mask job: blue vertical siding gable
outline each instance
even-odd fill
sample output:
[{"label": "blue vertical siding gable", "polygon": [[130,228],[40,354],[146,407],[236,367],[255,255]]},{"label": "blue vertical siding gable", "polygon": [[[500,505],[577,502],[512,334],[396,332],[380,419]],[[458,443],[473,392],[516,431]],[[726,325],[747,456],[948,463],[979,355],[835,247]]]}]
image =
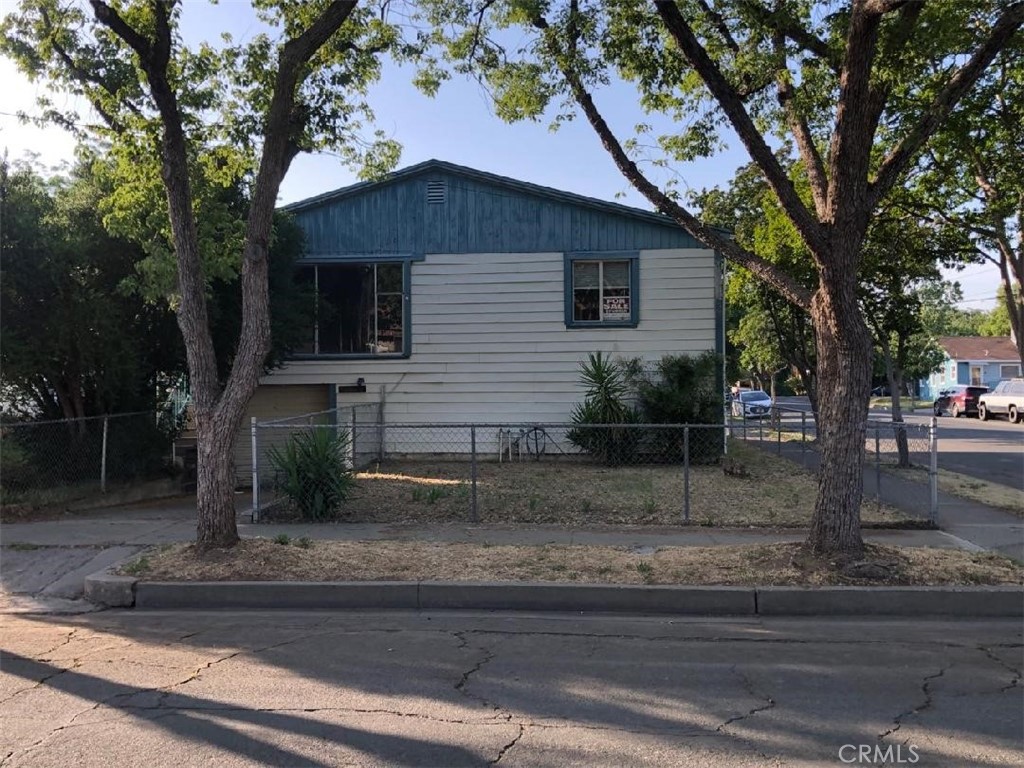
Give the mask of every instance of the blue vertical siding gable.
[{"label": "blue vertical siding gable", "polygon": [[[359,185],[287,206],[307,234],[307,251],[310,257],[396,252],[427,253],[465,253],[588,252],[685,248],[706,248],[668,218],[650,212],[536,186],[436,161],[431,161],[400,172],[380,182]],[[444,182],[444,203],[427,202],[427,182]]]}]

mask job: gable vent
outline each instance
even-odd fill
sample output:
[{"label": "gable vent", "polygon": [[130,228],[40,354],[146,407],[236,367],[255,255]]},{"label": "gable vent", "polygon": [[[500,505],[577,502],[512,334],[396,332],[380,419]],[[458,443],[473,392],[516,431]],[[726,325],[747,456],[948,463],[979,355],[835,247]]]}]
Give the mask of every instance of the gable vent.
[{"label": "gable vent", "polygon": [[427,181],[427,204],[444,204],[446,201],[446,181]]}]

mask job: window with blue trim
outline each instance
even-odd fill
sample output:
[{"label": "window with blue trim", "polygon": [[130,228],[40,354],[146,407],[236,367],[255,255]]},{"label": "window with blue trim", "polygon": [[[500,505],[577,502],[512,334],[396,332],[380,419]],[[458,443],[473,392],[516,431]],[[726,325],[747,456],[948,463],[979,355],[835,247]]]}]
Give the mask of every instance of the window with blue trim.
[{"label": "window with blue trim", "polygon": [[408,313],[409,262],[398,261],[346,262],[310,264],[299,268],[299,281],[308,285],[316,299],[316,312],[312,332],[305,345],[295,351],[297,357],[382,356],[401,356],[409,354]]},{"label": "window with blue trim", "polygon": [[639,318],[638,289],[638,254],[585,254],[566,254],[565,269],[566,295],[565,322],[568,327],[636,327]]}]

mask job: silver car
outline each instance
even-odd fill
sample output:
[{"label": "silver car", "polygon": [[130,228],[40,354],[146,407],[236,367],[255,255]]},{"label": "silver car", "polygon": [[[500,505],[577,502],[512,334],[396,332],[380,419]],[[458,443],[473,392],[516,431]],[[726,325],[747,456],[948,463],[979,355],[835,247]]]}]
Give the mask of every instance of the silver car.
[{"label": "silver car", "polygon": [[731,406],[733,416],[739,418],[764,418],[770,415],[772,404],[771,396],[760,390],[748,390],[739,392],[739,396],[733,399]]}]

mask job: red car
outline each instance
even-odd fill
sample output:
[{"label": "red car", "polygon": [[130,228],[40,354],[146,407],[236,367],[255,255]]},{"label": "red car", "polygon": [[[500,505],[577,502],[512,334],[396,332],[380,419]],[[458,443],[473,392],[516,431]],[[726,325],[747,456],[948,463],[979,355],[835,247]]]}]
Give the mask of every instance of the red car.
[{"label": "red car", "polygon": [[936,416],[940,416],[947,412],[954,417],[958,417],[963,414],[978,416],[978,399],[980,395],[988,392],[988,387],[982,386],[956,385],[958,386],[940,392],[934,403],[933,409]]}]

